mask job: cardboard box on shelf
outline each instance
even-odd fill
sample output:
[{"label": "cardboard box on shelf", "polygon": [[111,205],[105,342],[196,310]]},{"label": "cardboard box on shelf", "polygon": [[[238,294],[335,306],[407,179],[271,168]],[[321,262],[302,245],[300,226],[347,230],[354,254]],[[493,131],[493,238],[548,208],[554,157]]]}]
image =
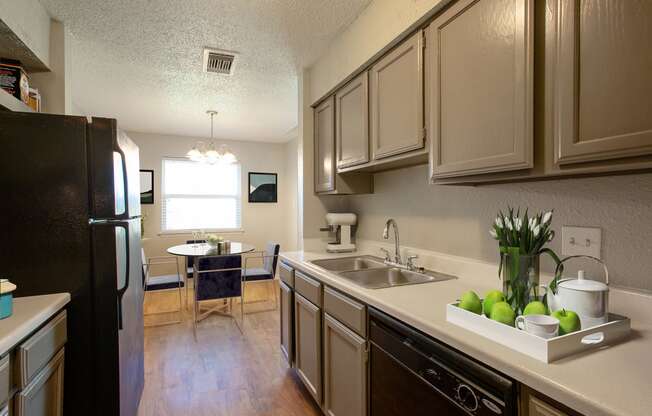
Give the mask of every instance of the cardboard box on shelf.
[{"label": "cardboard box on shelf", "polygon": [[27,104],[31,108],[36,112],[41,112],[41,96],[38,90],[39,89],[29,88],[29,99]]},{"label": "cardboard box on shelf", "polygon": [[27,104],[29,103],[29,84],[28,77],[21,65],[20,61],[5,59],[0,59],[0,88],[1,88],[11,95]]}]

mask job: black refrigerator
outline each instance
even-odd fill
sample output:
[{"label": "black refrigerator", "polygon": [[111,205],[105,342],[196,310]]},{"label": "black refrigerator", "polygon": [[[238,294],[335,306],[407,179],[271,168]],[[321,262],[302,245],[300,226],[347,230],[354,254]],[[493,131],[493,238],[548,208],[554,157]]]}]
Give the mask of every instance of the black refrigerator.
[{"label": "black refrigerator", "polygon": [[64,415],[136,415],[144,383],[143,352],[143,289],[140,231],[139,149],[117,126],[116,120],[111,119],[25,113],[0,112],[0,219],[2,238],[0,253],[1,275],[17,285],[15,297],[64,292],[72,294],[68,308],[68,342],[65,348]]}]

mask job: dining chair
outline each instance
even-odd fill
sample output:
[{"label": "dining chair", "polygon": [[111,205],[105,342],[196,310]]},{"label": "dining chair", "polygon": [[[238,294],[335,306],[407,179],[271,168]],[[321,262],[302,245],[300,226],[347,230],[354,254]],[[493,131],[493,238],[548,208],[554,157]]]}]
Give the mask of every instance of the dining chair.
[{"label": "dining chair", "polygon": [[[181,288],[184,284],[182,279],[178,262],[176,256],[165,256],[147,257],[143,248],[141,248],[141,256],[143,272],[143,281],[144,297],[149,292],[163,290],[172,290],[176,289],[178,292],[178,309],[168,311],[144,313],[144,316],[159,315],[163,314],[178,313],[178,319],[149,325],[145,324],[146,327],[176,324],[181,322],[182,306]],[[155,266],[168,265],[175,264],[176,270],[176,274],[171,274],[152,276],[150,274],[151,268]]]},{"label": "dining chair", "polygon": [[[186,307],[189,308],[189,279],[193,278],[193,269],[194,263],[196,259],[195,256],[186,256],[185,282],[186,284]],[[200,239],[196,240],[187,240],[185,244],[201,244],[206,243],[206,239]]]},{"label": "dining chair", "polygon": [[[197,268],[196,272],[197,278],[194,284],[193,323],[195,339],[197,336],[197,323],[211,313],[216,313],[231,317],[241,333],[243,333],[244,317],[244,307],[242,299],[242,284],[241,279],[242,269],[241,265],[242,261],[240,254],[231,256],[218,256],[200,257],[195,267]],[[202,301],[228,299],[227,305],[220,304],[207,310],[202,314],[201,305]],[[233,298],[240,297],[241,309],[241,323],[239,324],[236,318],[233,314],[232,307]],[[229,312],[228,314],[218,310],[224,308],[228,306]]]},{"label": "dining chair", "polygon": [[[268,302],[269,298],[258,301],[249,302],[244,301],[246,291],[244,286],[259,283],[265,283],[272,291],[272,296],[274,301],[274,305],[273,309],[260,310],[255,312],[262,312],[272,310],[276,310],[278,306],[278,294],[275,288],[275,281],[278,258],[280,250],[280,244],[273,242],[268,242],[265,251],[261,251],[250,253],[245,257],[245,265],[242,273],[243,297],[243,304],[251,303]],[[256,261],[262,267],[251,267],[249,266]]]}]

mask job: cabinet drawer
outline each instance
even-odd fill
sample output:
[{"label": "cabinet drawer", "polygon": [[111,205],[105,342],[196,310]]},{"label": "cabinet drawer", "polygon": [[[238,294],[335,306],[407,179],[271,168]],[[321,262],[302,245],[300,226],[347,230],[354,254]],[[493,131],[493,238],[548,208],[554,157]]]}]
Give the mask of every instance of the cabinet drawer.
[{"label": "cabinet drawer", "polygon": [[[0,361],[0,406],[7,402],[9,397],[9,393],[11,388],[11,382],[10,373],[11,375],[10,366],[10,355],[8,352]],[[0,412],[0,416],[3,414]]]},{"label": "cabinet drawer", "polygon": [[64,360],[65,350],[62,348],[35,376],[28,386],[16,394],[14,401],[13,415],[18,416],[34,416],[38,415],[59,416],[63,416],[63,401],[64,387],[63,383],[64,375]]},{"label": "cabinet drawer", "polygon": [[291,288],[294,288],[294,269],[286,264],[281,262],[280,264],[279,271],[280,280],[282,281]]},{"label": "cabinet drawer", "polygon": [[322,306],[321,297],[321,284],[320,282],[309,277],[302,273],[297,271],[295,274],[295,290],[315,305],[320,307]]},{"label": "cabinet drawer", "polygon": [[366,336],[366,306],[330,288],[326,287],[324,290],[324,310],[329,314],[358,334],[364,337]]},{"label": "cabinet drawer", "polygon": [[22,389],[26,387],[39,370],[47,364],[64,345],[67,339],[66,311],[63,311],[54,318],[25,342],[17,348],[16,357],[16,367],[18,378],[18,386]]}]

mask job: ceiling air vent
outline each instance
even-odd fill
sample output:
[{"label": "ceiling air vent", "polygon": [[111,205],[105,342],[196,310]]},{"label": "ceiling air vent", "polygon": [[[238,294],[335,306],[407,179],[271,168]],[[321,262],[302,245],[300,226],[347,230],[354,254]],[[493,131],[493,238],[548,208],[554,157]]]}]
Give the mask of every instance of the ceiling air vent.
[{"label": "ceiling air vent", "polygon": [[203,71],[209,73],[215,73],[225,75],[232,75],[235,64],[235,53],[233,52],[205,48],[203,58]]}]

